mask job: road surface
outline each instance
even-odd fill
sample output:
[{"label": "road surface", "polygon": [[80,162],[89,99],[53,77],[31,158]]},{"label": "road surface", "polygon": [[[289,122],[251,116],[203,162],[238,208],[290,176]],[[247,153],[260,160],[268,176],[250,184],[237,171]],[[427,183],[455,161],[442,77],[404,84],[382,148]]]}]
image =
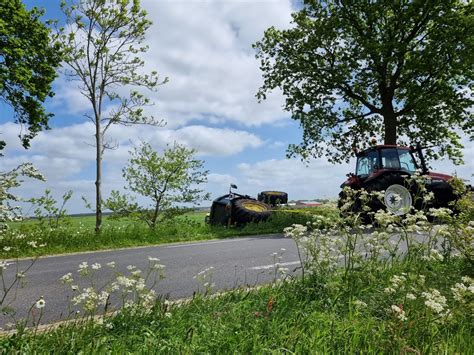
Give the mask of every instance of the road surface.
[{"label": "road surface", "polygon": [[[112,260],[116,262],[116,271],[127,273],[127,265],[133,265],[142,270],[146,270],[149,256],[159,258],[161,264],[165,264],[165,279],[161,280],[155,288],[156,292],[170,300],[189,297],[198,290],[200,285],[193,277],[202,270],[211,266],[214,267],[212,281],[216,284],[215,290],[224,290],[246,285],[253,286],[257,284],[272,282],[275,260],[271,253],[282,253],[281,263],[292,271],[300,265],[294,241],[278,234],[272,235],[188,243],[117,250],[54,256],[40,258],[26,274],[24,287],[19,289],[15,299],[10,299],[12,308],[17,311],[16,318],[24,318],[31,306],[42,296],[46,302],[41,323],[49,323],[63,319],[71,312],[70,299],[73,294],[70,287],[60,283],[59,279],[69,271],[76,277],[79,264],[85,261],[90,265],[97,262],[103,265],[97,272],[97,278],[104,282],[112,277],[111,270],[104,265]],[[5,278],[10,281],[17,270],[24,270],[32,261],[27,259],[19,261],[18,265],[12,261],[5,272]],[[0,327],[4,328],[12,320],[4,315],[0,315]]]}]

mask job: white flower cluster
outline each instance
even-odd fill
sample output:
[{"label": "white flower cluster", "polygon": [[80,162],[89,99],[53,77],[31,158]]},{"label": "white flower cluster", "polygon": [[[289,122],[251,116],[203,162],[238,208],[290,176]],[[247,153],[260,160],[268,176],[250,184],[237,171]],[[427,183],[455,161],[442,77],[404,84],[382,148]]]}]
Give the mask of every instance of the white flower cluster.
[{"label": "white flower cluster", "polygon": [[434,261],[443,261],[444,259],[444,258],[440,251],[436,249],[433,249],[429,250],[428,254],[423,256],[424,261],[425,260]]},{"label": "white flower cluster", "polygon": [[404,284],[405,283],[407,278],[407,274],[405,273],[400,274],[402,275],[395,275],[391,277],[390,281],[391,287],[388,287],[384,288],[384,293],[389,294],[393,294],[397,292],[397,290],[401,289]]},{"label": "white flower cluster", "polygon": [[451,289],[454,299],[459,302],[463,304],[468,304],[471,308],[474,313],[474,279],[467,276],[461,277],[461,282],[455,284]]},{"label": "white flower cluster", "polygon": [[391,308],[391,310],[400,321],[406,321],[408,318],[406,316],[405,312],[402,307],[396,305],[392,305]]},{"label": "white flower cluster", "polygon": [[291,238],[298,242],[302,242],[308,238],[308,227],[300,224],[293,224],[292,226],[288,227],[283,230],[284,232],[285,237]]},{"label": "white flower cluster", "polygon": [[375,220],[380,226],[385,227],[396,223],[399,219],[399,217],[388,211],[380,210],[378,210],[375,214],[374,216]]},{"label": "white flower cluster", "polygon": [[442,295],[437,289],[432,289],[428,292],[422,292],[421,294],[425,301],[424,303],[426,307],[436,314],[442,316],[446,316],[449,311],[447,308],[447,301],[446,297]]},{"label": "white flower cluster", "polygon": [[110,295],[108,292],[104,291],[97,293],[93,287],[83,288],[83,292],[76,296],[72,298],[72,302],[75,306],[82,304],[83,309],[87,312],[91,313],[95,311],[100,305],[105,306]]},{"label": "white flower cluster", "polygon": [[447,208],[442,207],[440,208],[430,208],[429,210],[429,214],[434,217],[440,220],[448,220],[450,217],[452,213],[452,211],[451,210]]},{"label": "white flower cluster", "polygon": [[11,264],[7,262],[2,260],[1,262],[0,260],[0,273],[7,269],[7,267]]},{"label": "white flower cluster", "polygon": [[[76,306],[81,306],[84,311],[88,314],[95,314],[102,307],[107,307],[109,298],[115,293],[119,295],[118,299],[122,299],[122,306],[127,308],[140,307],[147,309],[151,308],[156,302],[156,293],[153,289],[158,279],[164,278],[163,273],[164,265],[159,264],[159,259],[149,257],[149,268],[144,278],[143,272],[132,265],[127,266],[128,275],[116,272],[114,278],[98,289],[95,286],[94,278],[96,272],[102,268],[101,263],[94,263],[90,265],[85,261],[79,264],[77,272],[82,277],[89,279],[90,286],[83,288],[81,292],[72,298],[72,304]],[[71,285],[71,289],[75,292],[79,290],[79,286],[74,284],[72,273],[67,273],[59,279],[62,283]],[[105,264],[110,268],[115,268],[117,264],[113,261]],[[154,277],[154,281],[150,287],[147,286],[147,281]]]}]

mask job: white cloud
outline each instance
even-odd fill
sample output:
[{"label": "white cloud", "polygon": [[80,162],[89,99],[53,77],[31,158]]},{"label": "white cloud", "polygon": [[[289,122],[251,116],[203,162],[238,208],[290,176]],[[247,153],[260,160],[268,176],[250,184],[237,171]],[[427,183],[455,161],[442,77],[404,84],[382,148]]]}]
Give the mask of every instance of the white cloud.
[{"label": "white cloud", "polygon": [[271,159],[252,164],[241,163],[238,168],[245,181],[245,187],[253,194],[263,190],[278,190],[287,192],[290,199],[304,199],[320,197],[336,197],[340,190],[339,185],[345,181],[345,174],[353,170],[353,164],[333,165],[322,159],[311,160],[308,166],[296,159]]},{"label": "white cloud", "polygon": [[[145,61],[144,71],[149,72],[155,70],[163,77],[169,77],[170,81],[155,93],[143,91],[157,104],[146,109],[147,112],[157,118],[166,120],[170,129],[182,126],[194,120],[198,120],[213,123],[233,122],[246,126],[252,126],[281,121],[289,115],[281,110],[284,101],[281,94],[277,92],[259,105],[254,95],[262,84],[261,73],[251,45],[263,37],[264,30],[271,26],[285,28],[290,25],[292,8],[290,0],[250,1],[159,1],[147,0],[142,3],[153,23],[152,27],[148,30],[146,42],[149,46],[149,50],[143,57]],[[53,101],[58,109],[62,107],[72,113],[82,113],[90,108],[90,103],[82,96],[77,88],[78,81],[68,81],[62,76],[55,84],[57,95]]]}]

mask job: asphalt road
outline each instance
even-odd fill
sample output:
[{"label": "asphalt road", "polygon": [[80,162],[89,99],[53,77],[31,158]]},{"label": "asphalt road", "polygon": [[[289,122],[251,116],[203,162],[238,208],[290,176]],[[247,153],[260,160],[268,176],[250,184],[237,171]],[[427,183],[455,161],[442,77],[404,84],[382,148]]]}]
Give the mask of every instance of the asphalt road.
[{"label": "asphalt road", "polygon": [[[103,265],[97,272],[98,283],[104,282],[112,277],[111,270],[104,265],[112,261],[116,262],[116,271],[125,273],[128,265],[133,265],[142,270],[146,270],[149,256],[159,258],[161,264],[165,264],[165,279],[161,280],[155,288],[156,292],[170,300],[189,297],[200,288],[200,284],[192,277],[205,268],[214,267],[212,281],[216,284],[215,290],[224,290],[246,285],[253,286],[258,284],[271,282],[273,278],[275,257],[271,253],[282,253],[281,263],[292,272],[299,264],[295,242],[280,235],[270,235],[201,242],[188,243],[108,251],[64,255],[39,258],[26,275],[24,287],[18,289],[17,294],[6,302],[18,313],[14,316],[18,319],[26,316],[28,310],[41,296],[46,301],[41,323],[48,323],[63,319],[72,312],[70,298],[74,295],[69,287],[60,283],[59,278],[70,272],[76,275],[80,263],[87,261],[89,265],[97,262]],[[4,275],[8,284],[17,271],[22,271],[30,264],[32,260],[22,260],[17,264],[11,261]],[[0,327],[5,327],[12,319],[2,314],[0,318]]]}]

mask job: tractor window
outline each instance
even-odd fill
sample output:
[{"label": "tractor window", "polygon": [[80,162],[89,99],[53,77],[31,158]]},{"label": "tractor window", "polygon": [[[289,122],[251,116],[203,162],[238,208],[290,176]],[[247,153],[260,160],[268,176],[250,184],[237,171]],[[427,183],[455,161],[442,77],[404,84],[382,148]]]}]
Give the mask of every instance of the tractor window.
[{"label": "tractor window", "polygon": [[375,151],[370,151],[365,155],[358,158],[356,171],[356,175],[361,176],[367,176],[371,174],[378,166],[378,152],[374,150]]},{"label": "tractor window", "polygon": [[405,170],[411,173],[415,172],[417,167],[413,157],[410,151],[408,150],[403,150],[399,149],[398,152],[399,152],[399,156],[400,166],[402,170]]},{"label": "tractor window", "polygon": [[397,149],[393,148],[387,148],[381,150],[382,167],[386,169],[395,169],[400,170],[400,164]]}]

